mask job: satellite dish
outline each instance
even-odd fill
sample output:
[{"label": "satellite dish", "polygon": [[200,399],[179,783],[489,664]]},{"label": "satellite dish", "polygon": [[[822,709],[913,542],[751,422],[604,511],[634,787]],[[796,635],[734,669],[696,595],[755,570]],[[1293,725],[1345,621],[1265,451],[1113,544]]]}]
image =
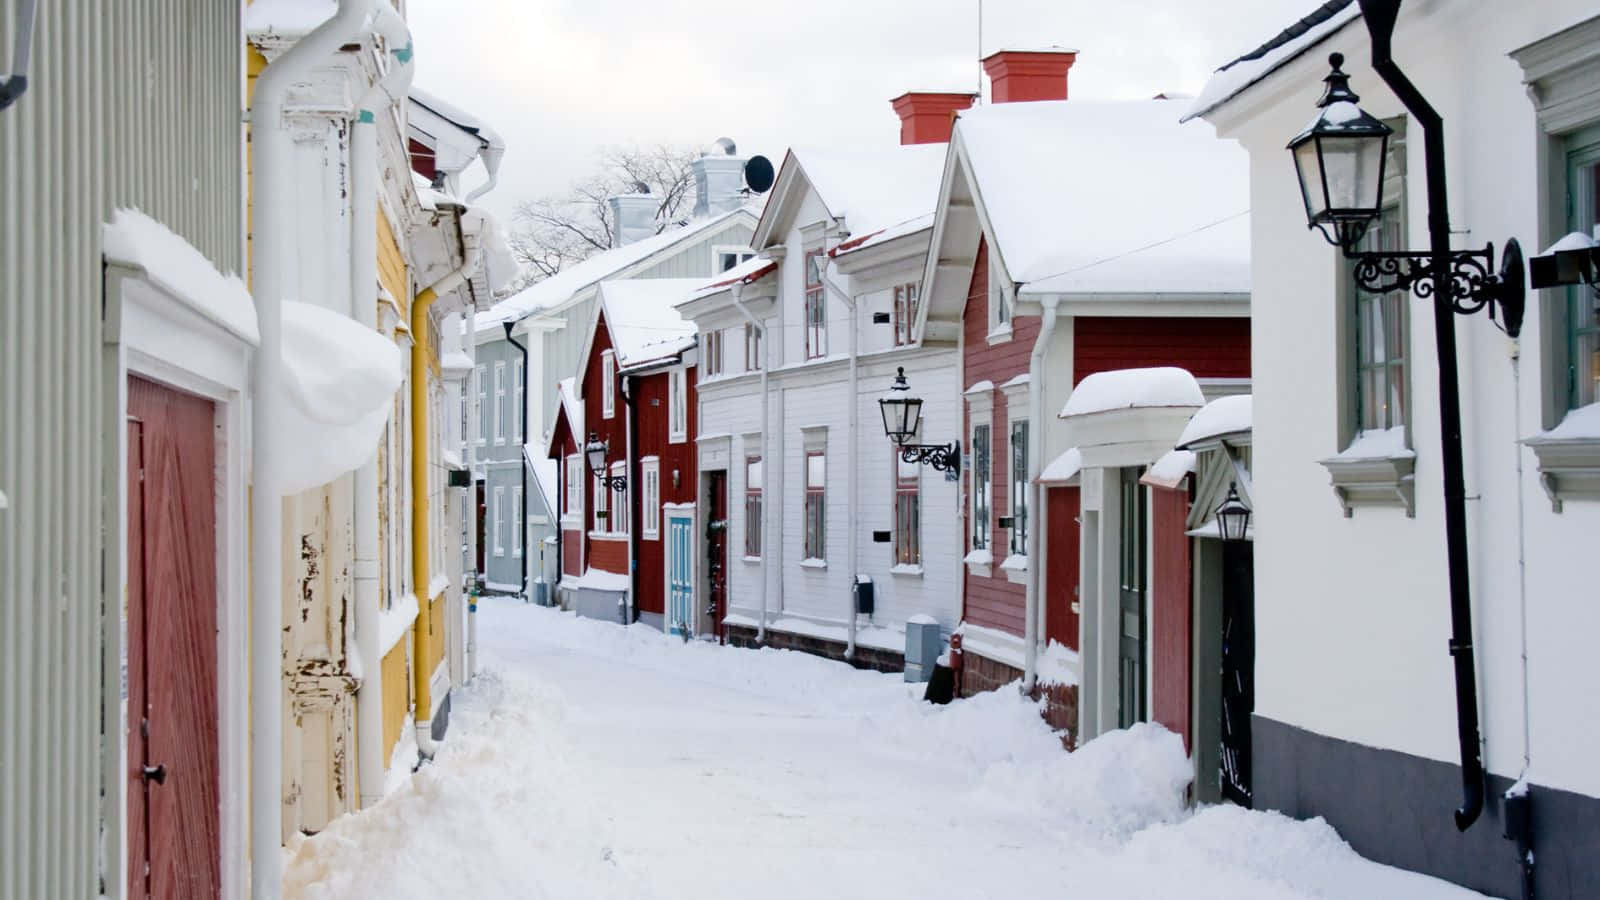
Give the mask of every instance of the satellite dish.
[{"label": "satellite dish", "polygon": [[775,173],[771,162],[764,156],[756,155],[749,159],[744,168],[744,176],[747,187],[754,193],[764,193],[771,189],[775,179]]}]

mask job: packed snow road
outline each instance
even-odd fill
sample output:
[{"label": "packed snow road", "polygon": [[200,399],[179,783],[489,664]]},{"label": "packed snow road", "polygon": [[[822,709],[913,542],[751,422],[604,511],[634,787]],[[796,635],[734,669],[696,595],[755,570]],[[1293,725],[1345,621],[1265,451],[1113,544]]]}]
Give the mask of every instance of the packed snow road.
[{"label": "packed snow road", "polygon": [[1009,689],[939,708],[924,703],[898,679],[787,651],[750,651],[677,641],[642,627],[627,629],[506,601],[489,600],[478,615],[484,669],[473,685],[455,692],[450,734],[433,763],[404,780],[381,803],[289,848],[285,893],[292,898],[556,898],[562,900],[669,898],[1155,898],[1459,898],[1479,896],[1447,884],[1362,860],[1325,825],[1225,807],[1188,812],[1179,800],[1188,767],[1178,738],[1154,726],[1114,733],[1067,755],[1027,701]]}]

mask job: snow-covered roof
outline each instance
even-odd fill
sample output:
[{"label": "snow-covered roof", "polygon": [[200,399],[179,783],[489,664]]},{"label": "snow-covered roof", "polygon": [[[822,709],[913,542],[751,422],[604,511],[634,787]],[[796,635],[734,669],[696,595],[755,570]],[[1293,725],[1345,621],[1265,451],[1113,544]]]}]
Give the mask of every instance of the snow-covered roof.
[{"label": "snow-covered roof", "polygon": [[479,272],[484,279],[489,292],[489,298],[497,297],[516,281],[521,271],[521,264],[511,249],[506,233],[494,216],[482,207],[472,206],[462,217],[461,223],[462,229],[476,244],[483,254]]},{"label": "snow-covered roof", "polygon": [[102,252],[108,261],[142,269],[148,278],[200,314],[253,346],[260,341],[253,297],[237,275],[222,275],[198,249],[154,219],[135,209],[117,209],[102,229]]},{"label": "snow-covered roof", "polygon": [[496,328],[501,322],[517,320],[537,312],[554,308],[581,291],[636,265],[683,242],[691,241],[723,227],[736,218],[754,216],[750,209],[743,207],[720,215],[694,220],[685,225],[668,229],[657,235],[596,254],[516,293],[476,317],[476,329]]},{"label": "snow-covered roof", "polygon": [[1213,400],[1198,411],[1187,424],[1176,445],[1182,449],[1199,442],[1229,434],[1251,431],[1253,403],[1251,394],[1243,394],[1223,397]]},{"label": "snow-covered roof", "polygon": [[1170,489],[1177,487],[1186,476],[1194,471],[1197,459],[1196,455],[1193,451],[1176,449],[1164,454],[1153,463],[1140,480],[1141,483],[1154,485]]},{"label": "snow-covered roof", "polygon": [[848,150],[833,148],[796,148],[790,152],[831,216],[844,219],[852,235],[871,234],[931,212],[937,199],[947,148],[943,143]]},{"label": "snow-covered roof", "polygon": [[504,142],[500,135],[482,119],[416,86],[412,86],[409,91],[409,98],[416,104],[420,104],[464,131],[474,134],[489,146],[504,147]]},{"label": "snow-covered roof", "polygon": [[842,256],[869,249],[918,232],[932,229],[935,213],[929,212],[865,235],[851,238],[830,251],[831,256]]},{"label": "snow-covered roof", "polygon": [[459,206],[463,205],[459,200],[445,193],[433,188],[429,179],[413,170],[412,175],[413,185],[416,189],[421,207],[427,211],[434,211],[442,205],[452,205]]},{"label": "snow-covered roof", "polygon": [[672,357],[694,345],[696,332],[694,323],[683,318],[675,306],[704,283],[702,279],[659,279],[627,279],[601,282],[599,295],[619,367],[624,369]]},{"label": "snow-covered roof", "polygon": [[777,269],[777,261],[754,256],[715,276],[695,289],[683,302],[687,302],[714,294],[738,284],[751,284]]},{"label": "snow-covered roof", "polygon": [[959,113],[955,133],[967,161],[1006,273],[1029,293],[1248,293],[1250,276],[1248,156],[1233,142],[1220,141],[1206,123],[1179,124],[1176,104],[1166,100],[1102,102],[1072,100],[988,105]]},{"label": "snow-covered roof", "polygon": [[1183,117],[1183,121],[1203,116],[1237,96],[1281,66],[1299,56],[1359,16],[1359,6],[1351,0],[1329,0],[1260,46],[1216,70]]},{"label": "snow-covered roof", "polygon": [[1059,415],[1065,417],[1129,408],[1189,407],[1199,408],[1205,405],[1203,394],[1193,375],[1184,369],[1175,367],[1154,367],[1106,371],[1089,374],[1072,392]]},{"label": "snow-covered roof", "polygon": [[1047,485],[1056,485],[1065,484],[1078,475],[1082,468],[1082,454],[1076,446],[1065,451],[1045,466],[1037,478],[1036,483]]},{"label": "snow-covered roof", "polygon": [[524,444],[525,456],[533,477],[536,492],[542,499],[547,515],[554,517],[559,514],[557,495],[560,465],[557,460],[541,457],[536,446],[530,444]]},{"label": "snow-covered roof", "polygon": [[[557,385],[557,392],[560,405],[560,415],[564,415],[568,422],[568,426],[575,440],[581,444],[585,435],[585,422],[584,407],[577,396],[576,377],[569,377],[560,380]],[[554,450],[556,430],[552,428],[548,436],[544,454],[547,458]]]}]

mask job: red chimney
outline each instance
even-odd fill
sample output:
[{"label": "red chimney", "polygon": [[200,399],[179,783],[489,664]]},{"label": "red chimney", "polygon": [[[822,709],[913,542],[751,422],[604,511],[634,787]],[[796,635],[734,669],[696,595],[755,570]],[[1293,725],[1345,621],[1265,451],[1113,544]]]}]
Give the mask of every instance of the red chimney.
[{"label": "red chimney", "polygon": [[991,98],[994,103],[1038,101],[1059,101],[1068,99],[1068,72],[1074,63],[1077,51],[1063,48],[1051,48],[1042,50],[1000,50],[983,59],[982,64],[991,81]]},{"label": "red chimney", "polygon": [[892,107],[901,120],[900,145],[939,143],[948,143],[951,138],[955,113],[970,107],[976,99],[976,95],[967,93],[919,92],[908,92],[891,100]]}]

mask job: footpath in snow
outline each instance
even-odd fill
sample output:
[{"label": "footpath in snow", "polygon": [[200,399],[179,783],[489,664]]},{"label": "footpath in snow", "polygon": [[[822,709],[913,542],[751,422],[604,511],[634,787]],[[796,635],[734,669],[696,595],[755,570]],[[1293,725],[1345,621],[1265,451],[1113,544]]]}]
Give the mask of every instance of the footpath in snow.
[{"label": "footpath in snow", "polygon": [[863,898],[1322,898],[1440,900],[1481,896],[1445,883],[1363,860],[1326,825],[1224,806],[1188,811],[1181,799],[1188,768],[1179,738],[1154,725],[1113,733],[1066,754],[1031,703],[1009,688],[940,708],[920,702],[920,689],[888,676],[789,651],[741,650],[669,638],[643,627],[624,628],[505,600],[489,599],[479,607],[483,671],[471,686],[454,691],[451,730],[435,761],[403,781],[383,802],[288,848],[288,898],[554,898],[568,900]]}]

